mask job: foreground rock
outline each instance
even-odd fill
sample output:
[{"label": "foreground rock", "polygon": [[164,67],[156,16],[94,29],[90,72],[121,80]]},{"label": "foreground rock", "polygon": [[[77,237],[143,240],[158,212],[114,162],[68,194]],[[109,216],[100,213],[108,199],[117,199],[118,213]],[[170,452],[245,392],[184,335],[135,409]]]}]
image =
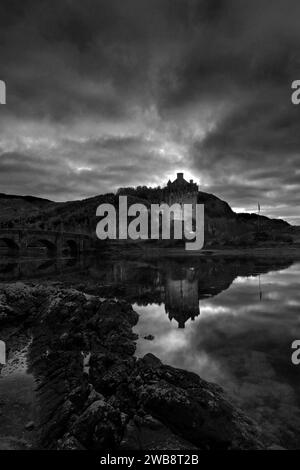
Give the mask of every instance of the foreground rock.
[{"label": "foreground rock", "polygon": [[131,330],[138,320],[138,316],[127,302],[108,300],[101,301],[97,296],[86,295],[75,290],[63,290],[53,287],[28,287],[21,284],[0,287],[0,326],[4,332],[13,324],[22,324],[29,330],[33,338],[28,353],[29,370],[35,375],[37,383],[37,398],[40,410],[39,421],[34,425],[38,431],[39,447],[54,449],[93,449],[102,450],[133,449],[154,450],[202,449],[258,449],[263,447],[258,428],[243,413],[230,404],[220,387],[204,381],[195,374],[163,365],[159,359],[149,354],[138,360],[134,357],[136,336]]}]

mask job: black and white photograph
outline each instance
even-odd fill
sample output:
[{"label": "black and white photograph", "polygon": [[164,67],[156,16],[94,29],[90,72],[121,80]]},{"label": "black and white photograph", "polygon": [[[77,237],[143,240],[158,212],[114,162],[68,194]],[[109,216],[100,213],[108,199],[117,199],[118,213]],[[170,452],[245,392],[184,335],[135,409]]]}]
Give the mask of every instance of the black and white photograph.
[{"label": "black and white photograph", "polygon": [[133,468],[139,464],[200,466],[203,455],[232,455],[235,450],[245,463],[249,453],[300,450],[300,0],[0,0],[0,456],[21,455],[32,462],[45,452],[58,460],[67,454],[70,464],[93,454],[96,464]]}]

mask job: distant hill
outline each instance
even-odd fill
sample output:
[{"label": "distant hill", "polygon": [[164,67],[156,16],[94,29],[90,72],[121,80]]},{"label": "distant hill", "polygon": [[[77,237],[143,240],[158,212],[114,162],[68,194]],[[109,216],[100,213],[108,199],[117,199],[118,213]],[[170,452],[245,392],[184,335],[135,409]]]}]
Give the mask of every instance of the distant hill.
[{"label": "distant hill", "polygon": [[213,246],[225,246],[246,247],[257,246],[265,243],[276,246],[281,243],[288,244],[293,243],[293,239],[291,227],[289,223],[280,219],[273,219],[253,213],[237,213],[232,210],[228,203],[211,194],[202,192],[198,192],[198,203],[204,204],[205,208],[205,233],[206,247]]},{"label": "distant hill", "polygon": [[22,220],[35,215],[39,214],[51,206],[52,206],[57,204],[47,199],[40,198],[31,196],[9,195],[0,192],[0,224],[3,226],[9,225],[13,226],[16,225],[18,220]]},{"label": "distant hill", "polygon": [[[97,222],[96,213],[97,208],[100,204],[109,203],[117,207],[118,203],[118,195],[111,193],[107,194],[85,199],[59,203],[36,198],[31,202],[27,200],[28,197],[19,196],[15,201],[15,196],[3,199],[3,205],[7,210],[0,212],[0,228],[27,227],[45,230],[60,230],[89,233],[94,234]],[[129,204],[142,201],[138,198],[129,196],[128,201]]]},{"label": "distant hill", "polygon": [[13,200],[26,201],[33,204],[38,205],[44,205],[50,203],[54,204],[54,202],[50,200],[33,196],[27,195],[24,196],[20,195],[14,195],[2,193],[0,193],[0,200]]},{"label": "distant hill", "polygon": [[[20,196],[0,194],[0,227],[16,227],[25,226],[45,230],[61,230],[89,233],[94,235],[97,223],[96,212],[98,206],[103,203],[110,203],[118,208],[118,195],[128,195],[128,204],[139,202],[148,206],[152,203],[160,202],[162,188],[148,188],[144,186],[135,188],[122,188],[115,194],[111,193],[82,200],[58,203],[44,199],[27,196]],[[199,191],[196,201],[205,205],[205,247],[212,247],[226,246],[243,247],[265,245],[291,244],[294,240],[294,229],[286,222],[279,219],[273,219],[255,214],[245,214],[236,213],[232,210],[228,203],[211,194]]]}]

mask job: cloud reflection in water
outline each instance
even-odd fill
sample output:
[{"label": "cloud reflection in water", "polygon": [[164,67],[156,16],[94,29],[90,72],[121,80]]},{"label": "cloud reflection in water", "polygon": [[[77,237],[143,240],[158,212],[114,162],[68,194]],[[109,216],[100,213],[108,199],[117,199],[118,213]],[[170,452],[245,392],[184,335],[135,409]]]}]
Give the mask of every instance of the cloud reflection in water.
[{"label": "cloud reflection in water", "polygon": [[291,342],[300,338],[300,293],[299,284],[300,264],[296,264],[285,270],[273,271],[260,276],[261,301],[259,291],[259,280],[257,276],[237,277],[229,288],[214,297],[199,301],[200,315],[194,321],[188,320],[184,329],[180,329],[174,320],[170,322],[163,305],[153,304],[141,307],[133,305],[141,316],[136,330],[142,337],[150,333],[156,338],[152,341],[139,340],[137,351],[139,357],[150,351],[159,357],[164,363],[196,372],[203,378],[215,382],[224,387],[230,396],[261,425],[272,441],[287,447],[299,447],[300,443],[297,431],[300,426],[300,402],[299,398],[300,378],[300,369],[291,363]]}]

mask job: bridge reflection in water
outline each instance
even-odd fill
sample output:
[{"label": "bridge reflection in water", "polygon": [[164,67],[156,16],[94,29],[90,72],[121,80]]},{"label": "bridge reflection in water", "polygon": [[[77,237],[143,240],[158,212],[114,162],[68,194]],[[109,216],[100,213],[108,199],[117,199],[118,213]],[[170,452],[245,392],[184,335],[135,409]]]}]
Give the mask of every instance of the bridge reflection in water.
[{"label": "bridge reflection in water", "polygon": [[271,269],[276,270],[288,267],[293,262],[284,260],[237,260],[200,258],[184,260],[162,258],[140,260],[119,258],[111,259],[97,253],[91,255],[86,254],[73,257],[40,259],[32,258],[0,258],[0,282],[33,279],[58,279],[66,282],[70,285],[83,284],[87,283],[96,294],[102,297],[113,297],[127,300],[129,303],[144,306],[151,304],[164,305],[165,312],[169,319],[176,322],[179,328],[184,328],[187,321],[196,319],[200,314],[200,300],[208,297],[212,297],[229,288],[236,277],[256,274],[258,281],[258,295],[261,301],[261,287],[259,281],[259,275],[267,272]]},{"label": "bridge reflection in water", "polygon": [[42,278],[54,277],[60,275],[66,275],[69,273],[79,272],[87,268],[90,262],[89,258],[85,256],[78,256],[74,258],[67,257],[63,258],[37,259],[38,258],[19,258],[15,259],[11,258],[0,258],[0,282],[4,282]]}]

